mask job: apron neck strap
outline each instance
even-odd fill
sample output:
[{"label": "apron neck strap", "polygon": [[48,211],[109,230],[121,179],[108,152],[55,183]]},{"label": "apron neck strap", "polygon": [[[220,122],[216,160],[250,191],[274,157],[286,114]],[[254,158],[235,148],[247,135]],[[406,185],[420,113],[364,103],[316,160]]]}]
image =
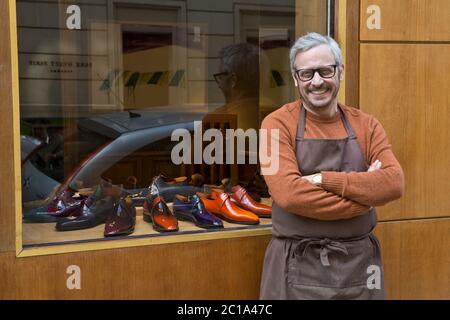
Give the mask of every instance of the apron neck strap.
[{"label": "apron neck strap", "polygon": [[[301,140],[305,139],[304,138],[304,134],[306,119],[306,108],[304,108],[303,103],[300,103],[300,116],[299,123],[297,131],[297,138]],[[348,138],[353,139],[357,138],[356,137],[350,124],[347,118],[340,105],[338,103],[338,109],[340,113],[343,124],[348,136]]]}]

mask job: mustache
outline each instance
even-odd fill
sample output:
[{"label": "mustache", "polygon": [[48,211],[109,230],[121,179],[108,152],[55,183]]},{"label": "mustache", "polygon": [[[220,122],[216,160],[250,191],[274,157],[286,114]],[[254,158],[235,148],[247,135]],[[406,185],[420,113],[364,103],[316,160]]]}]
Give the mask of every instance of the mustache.
[{"label": "mustache", "polygon": [[312,86],[308,88],[309,91],[318,90],[326,89],[330,89],[330,87],[326,85],[322,85],[320,86]]}]

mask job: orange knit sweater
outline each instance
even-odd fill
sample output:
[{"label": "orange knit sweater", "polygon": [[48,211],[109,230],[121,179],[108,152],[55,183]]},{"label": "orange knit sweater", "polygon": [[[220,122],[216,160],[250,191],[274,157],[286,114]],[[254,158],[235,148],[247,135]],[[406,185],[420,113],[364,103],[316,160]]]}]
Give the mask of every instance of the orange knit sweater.
[{"label": "orange knit sweater", "polygon": [[[326,220],[347,219],[364,213],[372,206],[380,206],[401,197],[404,191],[404,175],[401,167],[393,153],[382,125],[372,116],[357,109],[340,104],[348,119],[354,131],[368,166],[377,159],[382,162],[382,169],[372,172],[322,172],[322,187],[316,186],[301,178],[296,157],[296,137],[300,106],[299,100],[285,105],[273,112],[264,119],[261,129],[272,129],[279,129],[279,171],[274,175],[268,175],[264,177],[273,200],[285,211],[315,219]],[[347,137],[339,112],[333,119],[324,120],[307,112],[304,138],[312,138],[335,139]],[[268,150],[270,156],[271,150],[269,145]]]}]

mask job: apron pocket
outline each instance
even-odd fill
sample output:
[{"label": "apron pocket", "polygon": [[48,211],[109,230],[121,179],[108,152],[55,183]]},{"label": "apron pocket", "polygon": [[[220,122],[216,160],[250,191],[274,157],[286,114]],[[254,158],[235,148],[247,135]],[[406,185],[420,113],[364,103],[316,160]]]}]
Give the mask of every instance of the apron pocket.
[{"label": "apron pocket", "polygon": [[330,288],[339,288],[362,287],[367,288],[367,281],[371,274],[369,273],[371,266],[378,266],[382,271],[381,261],[378,248],[374,249],[374,244],[369,237],[359,240],[339,243],[345,247],[346,253],[339,250],[333,250],[333,248],[316,244],[308,245],[306,249],[302,249],[302,251],[290,256],[288,261],[287,280],[290,285],[294,285]]}]

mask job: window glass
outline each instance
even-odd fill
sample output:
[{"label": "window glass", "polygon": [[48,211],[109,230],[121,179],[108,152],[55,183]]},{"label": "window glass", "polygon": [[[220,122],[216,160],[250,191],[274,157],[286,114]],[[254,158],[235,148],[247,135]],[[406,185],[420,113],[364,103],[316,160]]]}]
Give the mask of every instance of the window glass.
[{"label": "window glass", "polygon": [[[246,140],[245,147],[236,146],[227,150],[226,129],[242,129],[257,132],[264,117],[284,104],[297,99],[289,66],[289,50],[298,35],[307,31],[326,32],[327,1],[282,0],[278,1],[193,0],[175,1],[141,0],[79,0],[70,2],[54,0],[17,0],[17,10],[20,99],[23,220],[23,241],[24,247],[110,238],[134,237],[267,227],[271,225],[270,214],[257,213],[231,200],[237,189],[232,187],[238,185],[244,188],[258,206],[270,208],[271,200],[255,159],[256,151],[251,137]],[[257,220],[240,221],[225,212],[209,212],[213,206],[226,198],[241,210],[249,211]],[[214,218],[203,222],[196,198]],[[170,219],[173,228],[159,221],[160,217]],[[205,135],[208,129],[216,129],[209,140]],[[211,152],[211,141],[222,140]],[[173,139],[179,129],[185,139]],[[187,146],[174,155],[174,149],[182,145]],[[236,163],[239,155],[243,156],[245,163]]]}]

